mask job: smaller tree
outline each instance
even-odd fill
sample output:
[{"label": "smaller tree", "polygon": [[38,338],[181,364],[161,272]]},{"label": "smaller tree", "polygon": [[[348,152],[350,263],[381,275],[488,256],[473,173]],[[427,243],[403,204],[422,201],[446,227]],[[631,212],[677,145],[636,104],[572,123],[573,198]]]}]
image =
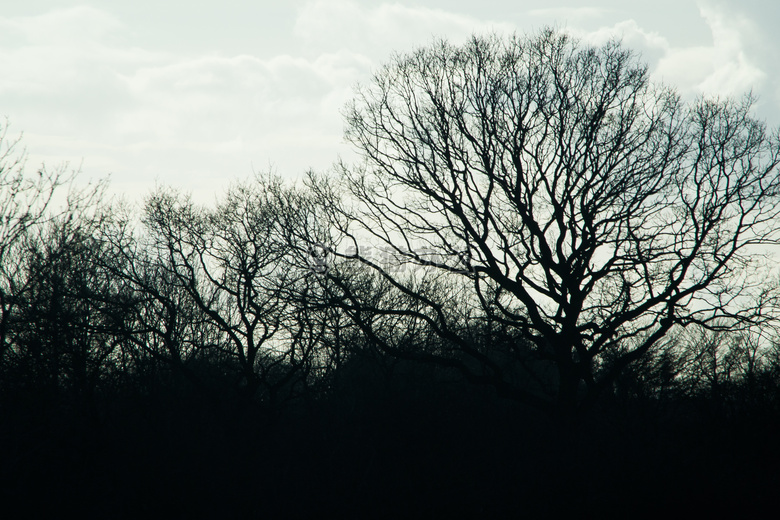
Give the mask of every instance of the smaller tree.
[{"label": "smaller tree", "polygon": [[25,152],[19,149],[21,138],[11,139],[8,135],[8,121],[0,129],[0,361],[4,360],[5,354],[10,347],[9,333],[14,314],[18,308],[18,297],[25,289],[21,271],[25,258],[26,241],[31,233],[49,217],[47,211],[56,190],[63,182],[60,171],[51,172],[42,168],[33,176],[28,176],[25,170]]},{"label": "smaller tree", "polygon": [[[76,172],[67,172],[64,166],[53,170],[42,167],[31,175],[25,168],[25,151],[19,149],[21,138],[9,139],[7,122],[0,130],[0,370],[13,371],[24,347],[21,343],[27,340],[42,341],[54,340],[58,333],[54,331],[44,337],[32,338],[29,332],[37,326],[43,326],[40,303],[47,298],[46,293],[54,288],[56,276],[67,276],[72,280],[78,275],[78,269],[83,269],[83,276],[88,277],[91,265],[80,263],[85,250],[79,250],[92,231],[97,209],[103,193],[103,183],[77,190],[75,184]],[[50,294],[49,308],[63,294]],[[72,261],[77,263],[72,266],[65,266]],[[62,280],[66,286],[71,282]]]},{"label": "smaller tree", "polygon": [[111,219],[100,228],[101,240],[110,246],[112,254],[103,258],[104,262],[100,267],[110,273],[129,295],[121,314],[124,319],[117,333],[126,341],[125,358],[129,372],[141,387],[166,383],[169,376],[182,377],[201,391],[213,391],[214,381],[207,381],[208,374],[224,371],[231,362],[230,356],[211,347],[220,343],[221,335],[211,324],[209,318],[190,296],[189,292],[180,282],[167,257],[160,254],[153,239],[149,238],[134,217],[131,209],[125,206],[111,213]]},{"label": "smaller tree", "polygon": [[306,264],[292,262],[289,230],[305,225],[292,192],[285,190],[277,179],[261,176],[254,184],[242,184],[232,187],[214,209],[200,208],[189,199],[171,190],[158,190],[147,199],[144,221],[151,241],[150,246],[159,260],[156,267],[165,278],[172,281],[176,290],[183,291],[217,334],[214,343],[199,345],[200,349],[216,349],[228,355],[237,369],[238,383],[246,397],[262,396],[273,401],[287,388],[310,371],[318,332],[306,306],[307,277],[313,274]]},{"label": "smaller tree", "polygon": [[86,412],[95,412],[97,390],[110,384],[118,367],[114,364],[123,339],[121,324],[117,323],[125,306],[126,294],[110,273],[100,267],[103,261],[100,257],[111,252],[93,236],[97,222],[73,217],[49,223],[39,242],[27,250],[23,266],[25,291],[20,295],[11,334],[11,348],[7,358],[16,378],[24,378],[27,388],[48,388],[66,398],[68,402]]}]

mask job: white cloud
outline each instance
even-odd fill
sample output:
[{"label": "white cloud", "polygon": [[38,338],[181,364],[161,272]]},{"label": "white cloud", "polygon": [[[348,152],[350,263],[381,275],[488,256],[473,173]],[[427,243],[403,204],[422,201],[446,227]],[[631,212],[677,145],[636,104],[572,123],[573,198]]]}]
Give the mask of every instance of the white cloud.
[{"label": "white cloud", "polygon": [[[347,98],[352,84],[367,73],[367,63],[359,57],[346,53],[328,53],[311,60],[285,55],[265,60],[249,55],[228,57],[213,55],[178,60],[162,65],[143,67],[122,78],[136,108],[121,111],[116,117],[108,137],[115,143],[125,142],[128,153],[148,156],[145,175],[148,180],[166,169],[187,170],[187,183],[194,189],[218,172],[229,172],[229,177],[248,174],[253,162],[261,167],[268,162],[279,165],[285,175],[299,175],[309,167],[325,168],[336,158],[342,138],[340,109]],[[170,178],[170,182],[181,183],[184,178]],[[179,161],[178,167],[170,164],[174,158]]]},{"label": "white cloud", "polygon": [[264,60],[252,55],[223,56],[217,53],[192,57],[142,50],[123,42],[127,29],[109,14],[90,8],[74,8],[32,17],[0,18],[0,26],[7,38],[0,38],[0,93],[4,102],[0,114],[9,115],[14,127],[25,131],[25,141],[31,153],[31,163],[83,162],[90,176],[99,177],[114,171],[114,184],[126,190],[134,183],[149,189],[154,179],[164,175],[167,183],[186,183],[192,188],[214,182],[216,172],[229,177],[249,174],[253,162],[279,164],[284,174],[297,175],[310,166],[325,168],[335,159],[343,137],[339,111],[348,98],[353,83],[368,74],[371,63],[362,55],[345,50],[323,53],[308,59],[284,54]]},{"label": "white cloud", "polygon": [[145,111],[123,114],[119,131],[141,134],[153,132],[156,139],[179,139],[209,140],[234,139],[239,135],[262,135],[266,133],[302,132],[303,127],[330,128],[353,83],[367,72],[368,63],[359,57],[346,53],[324,54],[313,60],[283,55],[267,60],[248,55],[225,57],[214,55],[179,61],[161,66],[145,67],[124,78],[128,90],[139,105],[145,107]]},{"label": "white cloud", "polygon": [[603,27],[595,31],[589,32],[571,30],[574,34],[593,44],[602,44],[612,39],[620,39],[627,47],[643,49],[644,48],[658,50],[666,50],[670,47],[668,40],[656,32],[644,30],[634,19],[629,19],[617,23],[610,27]]},{"label": "white cloud", "polygon": [[758,66],[751,62],[745,49],[745,35],[754,30],[748,20],[725,12],[709,4],[699,3],[700,14],[712,31],[712,44],[686,47],[673,47],[667,38],[656,32],[645,30],[636,20],[630,19],[592,31],[566,29],[571,33],[589,43],[599,45],[613,38],[620,39],[627,47],[641,52],[643,59],[647,61],[655,78],[675,87],[686,97],[700,94],[726,96],[740,95],[753,88],[759,89],[766,75]]},{"label": "white cloud", "polygon": [[305,3],[299,11],[293,33],[312,49],[330,50],[341,49],[357,49],[375,59],[384,60],[390,52],[405,50],[443,36],[455,42],[464,40],[474,33],[481,33],[490,31],[511,32],[516,28],[511,24],[481,20],[464,15],[421,6],[412,7],[398,3],[383,3],[376,7],[367,8],[352,0],[316,0]]},{"label": "white cloud", "polygon": [[656,67],[655,74],[672,84],[678,85],[683,93],[723,96],[739,96],[751,89],[760,90],[767,74],[749,59],[746,51],[745,35],[753,30],[750,23],[744,18],[732,14],[728,14],[712,6],[700,4],[700,14],[710,28],[712,35],[712,45],[681,48],[669,48]]},{"label": "white cloud", "polygon": [[543,18],[552,18],[558,20],[577,20],[585,18],[598,18],[610,11],[607,9],[592,7],[558,7],[554,8],[546,8],[532,9],[527,13],[531,16]]},{"label": "white cloud", "polygon": [[[298,175],[309,167],[326,168],[338,155],[351,153],[343,143],[340,110],[352,94],[352,88],[395,51],[404,51],[443,35],[457,44],[476,32],[514,32],[514,26],[431,8],[390,3],[369,6],[350,0],[314,0],[301,5],[293,31],[301,47],[276,56],[262,58],[253,54],[177,54],[141,47],[133,39],[138,34],[108,13],[88,6],[57,10],[34,17],[0,17],[0,116],[8,114],[15,129],[24,130],[33,165],[44,159],[51,165],[67,159],[76,166],[83,158],[85,171],[95,178],[114,171],[113,186],[137,192],[148,190],[156,179],[212,194],[216,180],[249,174],[252,163],[261,169],[268,163],[276,164],[283,175]],[[751,26],[714,8],[703,6],[700,13],[712,29],[712,44],[695,47],[673,47],[666,38],[631,19],[591,32],[568,30],[594,44],[619,36],[628,47],[640,50],[656,75],[685,92],[740,92],[762,80],[762,73],[750,60],[745,37]],[[602,12],[591,9],[569,11],[570,15],[593,21]],[[537,9],[538,16],[552,14]]]},{"label": "white cloud", "polygon": [[670,49],[669,41],[657,32],[644,30],[635,19],[631,19],[618,22],[612,26],[602,27],[594,31],[587,31],[570,28],[566,29],[569,33],[587,43],[594,45],[602,45],[611,40],[617,39],[622,42],[625,47],[637,52],[641,55],[642,60],[648,63],[655,63],[668,53]]},{"label": "white cloud", "polygon": [[69,159],[73,164],[82,160],[95,177],[105,173],[95,167],[114,172],[119,185],[128,178],[147,186],[161,174],[170,182],[206,183],[218,170],[229,176],[248,173],[252,164],[276,163],[284,174],[297,175],[309,167],[325,168],[340,154],[350,154],[343,145],[341,110],[356,82],[368,77],[371,68],[393,51],[428,41],[434,36],[446,36],[458,42],[476,31],[511,30],[509,24],[494,24],[440,10],[386,3],[370,9],[350,1],[313,1],[300,8],[294,32],[307,52],[304,56],[285,54],[263,59],[250,54],[184,56],[140,49],[129,44],[131,31],[108,13],[87,6],[61,10],[34,17],[0,19],[0,27],[17,37],[0,41],[0,65],[6,73],[0,79],[0,94],[13,101],[10,116],[27,131],[27,142],[35,159]]},{"label": "white cloud", "polygon": [[28,43],[37,45],[44,44],[61,45],[65,43],[69,45],[79,44],[83,45],[104,39],[122,28],[121,22],[107,12],[88,6],[77,6],[63,9],[55,9],[41,15],[33,16],[0,17],[0,29],[6,39],[23,37]]},{"label": "white cloud", "polygon": [[83,6],[56,10],[38,16],[18,17],[0,17],[0,32],[5,36],[0,42],[0,93],[10,104],[53,104],[57,109],[84,104],[78,100],[86,100],[99,106],[106,97],[116,96],[119,85],[117,72],[166,59],[164,55],[130,47],[120,47],[115,41],[124,30],[121,23],[109,14],[90,7]]},{"label": "white cloud", "polygon": [[741,94],[752,88],[759,88],[766,77],[765,73],[749,59],[746,50],[746,35],[756,31],[755,27],[745,18],[702,3],[700,7],[701,14],[711,29],[713,38],[713,46],[708,57],[712,67],[712,72],[698,84],[698,89],[703,92],[727,95],[736,95]]}]

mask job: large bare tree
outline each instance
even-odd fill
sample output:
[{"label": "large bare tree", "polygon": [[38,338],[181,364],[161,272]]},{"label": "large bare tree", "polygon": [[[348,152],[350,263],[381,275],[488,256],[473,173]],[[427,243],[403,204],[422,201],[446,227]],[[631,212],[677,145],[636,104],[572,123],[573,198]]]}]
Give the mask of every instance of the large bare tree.
[{"label": "large bare tree", "polygon": [[[390,59],[346,108],[346,136],[363,159],[352,165],[340,164],[337,178],[312,178],[312,185],[327,204],[341,241],[331,252],[346,261],[359,262],[372,271],[386,298],[332,269],[332,290],[362,328],[389,351],[458,368],[473,380],[490,384],[524,402],[573,409],[602,393],[625,367],[646,355],[676,328],[694,323],[718,329],[769,320],[777,309],[772,283],[756,269],[779,237],[780,137],[752,115],[753,99],[702,99],[685,103],[673,89],[650,82],[647,66],[617,41],[593,48],[551,28],[531,36],[475,37],[460,47],[443,41]],[[424,351],[394,339],[400,331],[427,329],[442,345]],[[537,385],[513,383],[504,361],[509,356],[520,362]],[[499,330],[503,341],[489,339]],[[488,340],[476,341],[481,330]]]}]

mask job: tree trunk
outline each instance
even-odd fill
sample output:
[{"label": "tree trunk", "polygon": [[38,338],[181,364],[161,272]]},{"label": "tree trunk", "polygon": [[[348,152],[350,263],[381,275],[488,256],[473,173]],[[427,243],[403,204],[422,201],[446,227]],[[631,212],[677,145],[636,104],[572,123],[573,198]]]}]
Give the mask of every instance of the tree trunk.
[{"label": "tree trunk", "polygon": [[579,401],[579,390],[581,379],[573,362],[563,362],[558,364],[559,384],[558,382],[557,411],[560,416],[570,418],[575,416],[578,409]]}]

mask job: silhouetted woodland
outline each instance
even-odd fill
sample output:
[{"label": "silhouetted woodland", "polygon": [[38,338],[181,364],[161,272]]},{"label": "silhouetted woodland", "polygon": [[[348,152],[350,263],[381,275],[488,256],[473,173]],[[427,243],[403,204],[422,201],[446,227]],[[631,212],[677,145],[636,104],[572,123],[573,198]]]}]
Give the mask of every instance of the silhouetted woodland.
[{"label": "silhouetted woodland", "polygon": [[294,184],[267,173],[235,184],[208,206],[173,188],[157,187],[140,206],[107,197],[104,184],[86,185],[66,169],[27,171],[20,143],[3,131],[0,147],[0,513],[4,518],[82,515],[90,517],[377,517],[651,516],[765,514],[780,486],[780,353],[777,259],[770,254],[780,231],[780,138],[751,116],[752,99],[682,101],[673,90],[649,83],[646,66],[616,42],[594,49],[550,29],[528,37],[474,39],[460,47],[441,42],[389,61],[345,110],[346,134],[362,158]]}]

